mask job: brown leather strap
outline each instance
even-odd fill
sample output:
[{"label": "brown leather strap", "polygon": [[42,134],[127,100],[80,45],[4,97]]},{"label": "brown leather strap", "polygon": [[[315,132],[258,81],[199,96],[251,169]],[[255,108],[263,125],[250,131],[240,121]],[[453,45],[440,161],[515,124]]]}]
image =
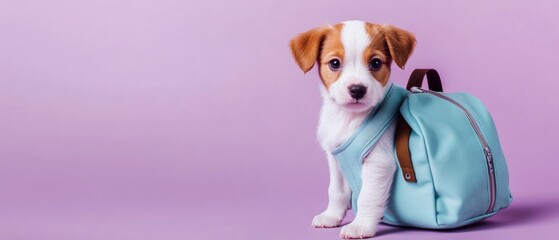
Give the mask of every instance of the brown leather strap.
[{"label": "brown leather strap", "polygon": [[415,172],[414,171],[410,153],[409,150],[409,140],[411,132],[411,128],[404,119],[400,116],[398,120],[396,132],[396,150],[397,156],[402,172],[405,181],[410,182],[416,182]]},{"label": "brown leather strap", "polygon": [[[409,141],[411,132],[411,128],[404,118],[400,116],[398,120],[396,131],[396,150],[397,156],[403,175],[405,182],[417,182],[409,148]],[[442,92],[443,91],[441,79],[437,71],[433,69],[417,69],[412,72],[406,88],[409,90],[413,87],[421,87],[425,76],[427,76],[428,84],[430,90]]]},{"label": "brown leather strap", "polygon": [[435,69],[415,69],[412,73],[408,82],[406,89],[409,90],[413,87],[418,87],[418,88],[422,87],[423,80],[426,75],[427,75],[428,86],[430,90],[441,92],[443,91],[442,83],[440,77],[438,73]]}]

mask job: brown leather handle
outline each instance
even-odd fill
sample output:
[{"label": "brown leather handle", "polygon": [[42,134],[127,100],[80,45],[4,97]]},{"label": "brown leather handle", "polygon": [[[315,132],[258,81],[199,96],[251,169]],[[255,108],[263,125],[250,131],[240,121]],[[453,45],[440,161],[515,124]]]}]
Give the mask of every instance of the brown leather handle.
[{"label": "brown leather handle", "polygon": [[[396,150],[398,161],[402,170],[403,175],[405,182],[417,182],[409,148],[409,143],[411,131],[411,128],[401,115],[397,123],[395,136]],[[413,87],[421,87],[425,76],[427,76],[430,91],[431,90],[441,92],[443,91],[441,79],[437,71],[433,69],[417,69],[412,72],[406,88],[409,90]]]},{"label": "brown leather handle", "polygon": [[435,69],[415,69],[412,73],[408,82],[406,89],[409,90],[413,87],[416,87],[421,88],[422,86],[423,80],[425,76],[427,76],[428,86],[430,90],[435,91],[442,92],[443,90],[442,83],[440,77],[438,73]]}]

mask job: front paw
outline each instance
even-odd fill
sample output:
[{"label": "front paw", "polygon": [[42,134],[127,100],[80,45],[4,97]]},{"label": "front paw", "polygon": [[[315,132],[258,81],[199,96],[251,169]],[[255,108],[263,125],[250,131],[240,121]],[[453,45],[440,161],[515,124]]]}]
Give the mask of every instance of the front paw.
[{"label": "front paw", "polygon": [[353,222],[341,228],[340,238],[345,239],[359,239],[370,238],[374,236],[376,231],[374,224],[366,224]]},{"label": "front paw", "polygon": [[315,216],[312,221],[312,226],[316,228],[334,228],[340,226],[341,223],[343,219],[343,216],[334,216],[329,214],[323,213],[320,214]]}]

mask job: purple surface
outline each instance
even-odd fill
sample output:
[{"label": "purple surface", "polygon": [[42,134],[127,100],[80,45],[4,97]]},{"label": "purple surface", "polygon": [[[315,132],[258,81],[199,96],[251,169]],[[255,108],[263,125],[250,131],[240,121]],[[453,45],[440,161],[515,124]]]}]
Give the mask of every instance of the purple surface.
[{"label": "purple surface", "polygon": [[554,1],[359,1],[164,1],[160,0],[80,1],[49,1],[3,0],[0,4],[0,239],[248,239],[338,239],[339,229],[314,229],[310,227],[312,217],[326,206],[327,164],[314,135],[320,103],[316,71],[304,76],[292,60],[287,46],[289,39],[298,33],[319,25],[353,19],[393,24],[414,32],[418,40],[417,49],[404,70],[394,69],[391,80],[402,85],[413,68],[434,67],[440,70],[447,91],[467,91],[481,98],[493,114],[509,164],[514,201],[510,208],[479,224],[454,231],[431,231],[381,226],[377,239],[530,239],[554,239],[559,231],[559,185],[557,180],[558,108],[559,5]]}]

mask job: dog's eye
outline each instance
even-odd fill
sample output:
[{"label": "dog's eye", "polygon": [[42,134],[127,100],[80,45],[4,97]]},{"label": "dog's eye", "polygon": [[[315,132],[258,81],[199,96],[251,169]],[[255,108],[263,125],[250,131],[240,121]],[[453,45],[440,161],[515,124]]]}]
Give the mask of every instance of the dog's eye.
[{"label": "dog's eye", "polygon": [[380,69],[382,65],[382,61],[378,58],[373,58],[370,60],[369,67],[372,71],[376,71]]},{"label": "dog's eye", "polygon": [[331,60],[330,60],[328,64],[329,64],[329,66],[332,71],[336,71],[340,69],[341,65],[341,63],[339,59],[333,59]]}]

